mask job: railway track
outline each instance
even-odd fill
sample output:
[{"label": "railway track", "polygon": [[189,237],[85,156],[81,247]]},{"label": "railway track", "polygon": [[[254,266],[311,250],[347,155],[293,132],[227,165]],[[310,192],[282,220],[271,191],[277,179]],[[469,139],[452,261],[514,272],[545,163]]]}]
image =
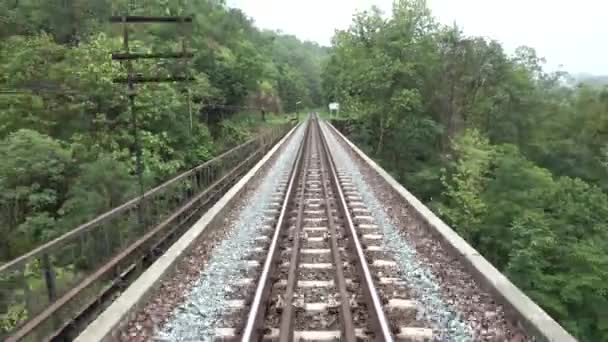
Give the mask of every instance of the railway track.
[{"label": "railway track", "polygon": [[575,341],[571,336],[416,199],[330,125],[322,123],[313,115],[287,137],[252,169],[174,245],[106,311],[78,337],[77,342],[102,341],[343,341],[529,341],[537,337],[550,341]]},{"label": "railway track", "polygon": [[312,341],[335,340],[354,341],[384,340],[423,341],[432,339],[432,330],[425,327],[425,322],[417,318],[418,303],[410,299],[409,290],[397,275],[397,263],[383,250],[381,233],[349,177],[338,171],[317,120],[310,121],[290,175],[283,180],[273,195],[273,201],[266,210],[267,222],[257,237],[255,246],[246,256],[241,278],[234,284],[228,298],[228,309],[222,318],[223,326],[216,329],[216,339],[251,341],[266,339],[281,341],[303,340]]}]

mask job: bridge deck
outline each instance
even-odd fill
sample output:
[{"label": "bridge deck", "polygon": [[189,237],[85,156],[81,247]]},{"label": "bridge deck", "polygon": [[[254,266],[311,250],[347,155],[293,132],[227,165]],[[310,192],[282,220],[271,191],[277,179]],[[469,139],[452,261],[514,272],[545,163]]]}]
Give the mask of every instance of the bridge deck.
[{"label": "bridge deck", "polygon": [[[392,307],[402,310],[412,305],[425,306],[425,321],[433,330],[433,334],[451,339],[467,337],[453,334],[464,334],[476,339],[518,339],[523,341],[538,337],[551,341],[576,341],[567,332],[426,207],[347,139],[329,125],[323,124],[322,129],[334,158],[345,196],[349,201],[360,240],[373,252],[386,253],[387,259],[378,259],[370,264],[374,270],[377,286],[389,284],[405,287],[413,300],[398,299],[390,300],[385,310]],[[144,340],[155,336],[163,338],[163,326],[178,318],[174,311],[178,307],[185,307],[195,294],[196,280],[204,276],[210,266],[209,257],[198,265],[192,256],[200,255],[200,249],[213,244],[200,244],[206,237],[219,229],[227,233],[239,230],[238,214],[253,198],[260,199],[256,192],[260,183],[281,154],[287,153],[288,145],[300,143],[303,134],[295,131],[274,148],[177,242],[92,324],[79,336],[78,341],[110,340]],[[324,253],[325,249],[316,245],[315,235],[320,237],[319,243],[325,240],[328,229],[314,217],[320,207],[314,198],[309,198],[306,210],[311,217],[301,228],[312,245],[303,246],[301,258]],[[398,330],[393,326],[394,338],[407,340],[412,338],[431,339],[422,326]],[[298,288],[335,286],[335,282],[299,279]],[[252,286],[258,273],[254,272],[241,279],[227,286]],[[229,328],[204,332],[236,338],[241,334],[238,329]],[[225,307],[240,310],[251,304],[245,300],[225,302]],[[171,270],[188,270],[190,266],[199,270],[196,276],[188,278]],[[179,292],[180,299],[167,306],[167,297],[175,297],[167,289]],[[318,333],[300,329],[294,334],[304,338]],[[315,337],[333,339],[336,332],[329,330]],[[155,309],[166,311],[160,322],[155,321]],[[378,273],[377,268],[396,267],[396,271]],[[307,310],[326,310],[319,303],[315,306],[306,306]],[[458,312],[460,318],[445,320],[450,312]],[[252,248],[252,253],[264,254],[264,247]],[[274,221],[270,220],[261,230],[270,230]],[[223,235],[208,238],[225,241]],[[461,328],[454,329],[454,322],[463,324]],[[277,207],[269,206],[268,213],[276,211]],[[277,283],[284,287],[288,283],[284,280]],[[271,329],[271,338],[279,332]],[[356,335],[361,335],[363,330],[357,328]],[[252,264],[248,267],[259,267],[260,263]],[[156,327],[150,326],[151,321],[158,323]],[[183,263],[191,265],[181,269]],[[207,298],[198,298],[204,303]]]}]

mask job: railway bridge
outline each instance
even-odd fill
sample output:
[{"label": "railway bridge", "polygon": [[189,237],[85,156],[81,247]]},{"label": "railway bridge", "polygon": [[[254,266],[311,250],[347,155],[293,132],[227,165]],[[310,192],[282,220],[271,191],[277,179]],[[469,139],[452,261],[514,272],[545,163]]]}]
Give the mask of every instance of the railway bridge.
[{"label": "railway bridge", "polygon": [[0,266],[0,277],[13,285],[0,290],[9,304],[26,307],[25,314],[16,318],[17,326],[2,337],[7,341],[234,341],[543,341],[572,341],[576,340],[432,212],[330,124],[312,113],[304,122],[277,127],[189,171],[5,265]]}]

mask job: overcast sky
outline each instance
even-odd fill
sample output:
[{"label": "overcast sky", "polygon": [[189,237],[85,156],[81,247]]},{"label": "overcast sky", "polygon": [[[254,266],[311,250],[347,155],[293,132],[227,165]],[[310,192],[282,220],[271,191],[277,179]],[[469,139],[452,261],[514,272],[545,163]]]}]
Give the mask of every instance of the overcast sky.
[{"label": "overcast sky", "polygon": [[[512,52],[517,46],[527,45],[536,49],[537,53],[547,59],[546,69],[553,71],[563,65],[562,69],[573,73],[586,72],[597,74],[608,74],[608,0],[427,0],[433,14],[441,23],[450,24],[456,21],[466,34],[486,36],[500,41],[508,52]],[[230,6],[241,8],[248,15],[253,18],[257,26],[270,29],[279,29],[303,39],[315,41],[324,45],[329,45],[335,29],[343,29],[348,27],[354,12],[376,5],[388,13],[391,8],[392,0],[227,0]]]}]

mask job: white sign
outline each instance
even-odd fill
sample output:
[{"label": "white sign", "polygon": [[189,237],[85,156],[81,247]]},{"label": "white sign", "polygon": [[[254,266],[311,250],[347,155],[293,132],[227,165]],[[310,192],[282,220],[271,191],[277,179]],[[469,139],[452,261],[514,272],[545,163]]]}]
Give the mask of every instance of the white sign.
[{"label": "white sign", "polygon": [[329,110],[332,111],[339,111],[339,103],[330,103],[329,106]]}]

